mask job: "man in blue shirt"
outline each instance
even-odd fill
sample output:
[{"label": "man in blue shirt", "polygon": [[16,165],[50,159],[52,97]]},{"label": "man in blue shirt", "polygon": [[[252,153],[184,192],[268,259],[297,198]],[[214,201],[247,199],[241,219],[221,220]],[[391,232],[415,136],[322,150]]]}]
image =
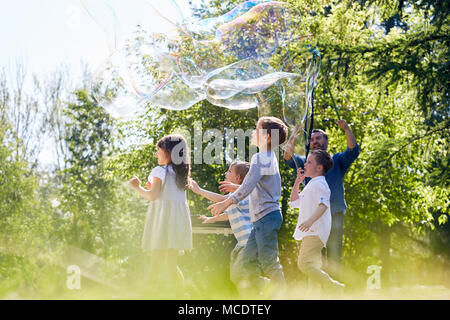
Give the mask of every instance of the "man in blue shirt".
[{"label": "man in blue shirt", "polygon": [[[327,244],[327,253],[328,269],[335,274],[339,272],[342,253],[342,243],[344,219],[344,215],[347,207],[344,194],[343,179],[351,164],[355,161],[359,154],[359,147],[353,134],[345,120],[339,120],[337,123],[340,128],[344,130],[347,142],[347,149],[343,152],[337,153],[333,155],[333,168],[324,176],[327,182],[331,191],[330,206],[332,217],[332,223],[331,232]],[[293,152],[297,137],[301,131],[301,125],[297,125],[292,135],[288,140],[284,154],[285,163],[294,170],[298,168],[304,168],[305,158],[297,155]],[[325,132],[319,129],[314,129],[312,132],[310,146],[312,150],[319,149],[327,150],[328,146],[328,137]],[[305,181],[308,183],[309,179]]]}]

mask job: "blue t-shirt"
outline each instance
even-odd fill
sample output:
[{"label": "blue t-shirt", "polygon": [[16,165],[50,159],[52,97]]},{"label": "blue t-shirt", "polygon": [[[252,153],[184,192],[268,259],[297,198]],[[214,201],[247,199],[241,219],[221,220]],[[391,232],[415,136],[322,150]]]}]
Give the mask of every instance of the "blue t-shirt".
[{"label": "blue t-shirt", "polygon": [[[333,157],[333,168],[324,176],[327,182],[331,191],[330,203],[331,214],[339,212],[345,212],[347,206],[345,201],[343,179],[351,164],[356,160],[359,155],[359,146],[358,144],[352,149],[347,147],[346,151],[334,154]],[[284,160],[288,166],[295,170],[298,168],[304,168],[305,158],[294,154],[289,161]],[[310,178],[306,178],[305,183],[309,182]],[[297,165],[294,163],[294,157]]]}]

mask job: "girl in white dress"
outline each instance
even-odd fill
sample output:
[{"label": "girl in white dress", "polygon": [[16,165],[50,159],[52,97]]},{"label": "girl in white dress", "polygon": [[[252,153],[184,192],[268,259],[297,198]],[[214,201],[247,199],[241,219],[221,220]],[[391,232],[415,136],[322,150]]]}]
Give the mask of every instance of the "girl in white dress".
[{"label": "girl in white dress", "polygon": [[130,184],[141,196],[151,201],[146,218],[144,232],[142,240],[142,248],[150,254],[150,281],[161,280],[163,274],[167,272],[176,285],[183,284],[183,275],[177,265],[177,258],[179,251],[192,249],[192,228],[189,209],[186,198],[186,191],[190,174],[189,153],[185,139],[180,135],[170,135],[164,137],[157,142],[157,151],[155,155],[159,165],[151,171],[145,190],[141,185],[139,178],[135,177],[130,180]]}]

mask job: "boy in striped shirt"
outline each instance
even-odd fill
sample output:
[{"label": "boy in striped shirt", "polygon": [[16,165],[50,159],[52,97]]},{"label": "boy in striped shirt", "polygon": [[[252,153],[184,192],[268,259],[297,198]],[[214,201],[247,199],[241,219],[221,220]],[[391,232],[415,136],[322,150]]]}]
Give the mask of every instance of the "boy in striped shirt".
[{"label": "boy in striped shirt", "polygon": [[[231,228],[235,237],[236,237],[237,243],[231,254],[230,265],[230,277],[233,283],[240,289],[240,283],[243,279],[242,253],[252,229],[252,225],[249,210],[249,200],[248,197],[236,204],[232,205],[223,213],[217,216],[207,217],[203,215],[199,217],[205,223],[213,223],[219,221],[224,221],[229,220]],[[231,164],[228,170],[225,174],[226,178],[225,181],[234,184],[240,185],[244,179],[249,170],[250,166],[249,162],[244,162],[236,161]],[[201,189],[195,181],[191,179],[190,184],[190,189],[194,192],[214,202],[219,202],[228,198],[228,195],[223,195]]]}]

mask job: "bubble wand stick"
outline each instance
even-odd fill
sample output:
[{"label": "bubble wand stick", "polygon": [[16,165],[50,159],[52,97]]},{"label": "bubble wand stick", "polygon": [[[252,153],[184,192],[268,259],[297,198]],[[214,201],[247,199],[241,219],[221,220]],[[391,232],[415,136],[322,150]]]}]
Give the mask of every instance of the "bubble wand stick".
[{"label": "bubble wand stick", "polygon": [[[310,144],[313,127],[314,115],[314,105],[315,91],[314,86],[312,90],[311,106],[311,110],[310,123],[308,135],[309,136],[305,137],[305,142],[306,151],[305,158],[307,158],[309,153],[310,148]],[[305,128],[307,127],[305,124]],[[307,117],[306,120],[307,122]]]},{"label": "bubble wand stick", "polygon": [[341,120],[341,118],[336,106],[336,104],[334,98],[330,89],[328,78],[326,82],[327,89],[331,98],[332,103],[332,107],[336,114],[338,118],[338,120]]}]

